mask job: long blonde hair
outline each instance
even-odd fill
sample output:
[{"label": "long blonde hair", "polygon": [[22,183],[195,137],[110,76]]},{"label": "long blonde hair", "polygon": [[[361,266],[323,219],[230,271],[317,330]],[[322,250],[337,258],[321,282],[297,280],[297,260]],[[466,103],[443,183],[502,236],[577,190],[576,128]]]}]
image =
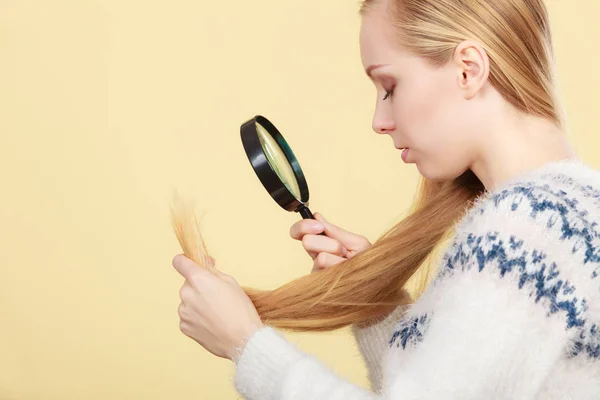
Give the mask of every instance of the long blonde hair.
[{"label": "long blonde hair", "polygon": [[[455,224],[485,190],[478,178],[469,170],[453,181],[434,182],[422,177],[409,215],[382,234],[369,249],[333,267],[298,278],[274,290],[244,289],[256,307],[263,321],[272,326],[295,331],[329,331],[353,324],[364,326],[381,319],[407,299],[402,290],[411,280],[413,297],[417,297],[427,285],[435,271],[432,261],[436,250],[451,236]],[[408,51],[429,61],[433,66],[440,66],[449,61],[457,44],[466,39],[477,40],[487,52],[490,62],[489,81],[507,101],[520,111],[546,118],[563,127],[563,115],[556,92],[554,56],[547,12],[542,0],[388,0],[388,11],[397,33],[398,40]],[[188,248],[185,254],[210,269],[209,261],[199,256],[206,253],[199,232],[181,227],[194,219],[175,209],[173,220],[182,247]],[[377,0],[364,0],[359,11],[363,15],[379,4]]]}]

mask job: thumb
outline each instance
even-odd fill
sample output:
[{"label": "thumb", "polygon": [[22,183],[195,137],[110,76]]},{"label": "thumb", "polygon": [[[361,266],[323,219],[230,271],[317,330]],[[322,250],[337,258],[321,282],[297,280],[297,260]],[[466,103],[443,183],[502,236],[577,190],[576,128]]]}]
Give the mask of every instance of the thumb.
[{"label": "thumb", "polygon": [[325,228],[325,233],[327,236],[337,240],[345,247],[349,249],[354,250],[357,246],[361,244],[361,237],[356,234],[343,229],[327,221],[321,213],[317,212],[314,215],[316,219],[324,224]]},{"label": "thumb", "polygon": [[190,279],[193,274],[197,271],[201,269],[199,265],[189,258],[183,254],[179,254],[174,257],[172,263],[173,267],[186,279]]}]

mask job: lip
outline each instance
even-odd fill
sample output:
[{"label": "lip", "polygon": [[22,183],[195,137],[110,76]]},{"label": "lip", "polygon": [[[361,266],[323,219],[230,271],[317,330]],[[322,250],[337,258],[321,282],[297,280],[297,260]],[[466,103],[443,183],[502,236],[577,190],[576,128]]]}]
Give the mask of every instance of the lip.
[{"label": "lip", "polygon": [[404,162],[408,162],[408,156],[410,149],[411,148],[404,148],[401,155],[402,159]]}]

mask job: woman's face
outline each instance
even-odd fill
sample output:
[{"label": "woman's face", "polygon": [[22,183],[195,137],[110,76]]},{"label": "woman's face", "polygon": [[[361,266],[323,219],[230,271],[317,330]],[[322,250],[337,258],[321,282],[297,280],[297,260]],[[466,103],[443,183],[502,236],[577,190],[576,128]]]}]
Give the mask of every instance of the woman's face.
[{"label": "woman's face", "polygon": [[392,25],[388,18],[388,12],[383,3],[363,16],[360,34],[360,47],[363,66],[370,76],[377,90],[376,108],[373,119],[373,129],[378,133],[391,135],[395,148],[409,147],[406,162],[415,163],[419,171],[425,177],[439,182],[454,179],[468,169],[476,153],[476,121],[481,120],[482,111],[476,101],[468,101],[465,97],[465,89],[461,86],[462,72],[460,63],[450,62],[443,66],[435,69],[422,58],[411,55],[400,47],[395,39]]}]

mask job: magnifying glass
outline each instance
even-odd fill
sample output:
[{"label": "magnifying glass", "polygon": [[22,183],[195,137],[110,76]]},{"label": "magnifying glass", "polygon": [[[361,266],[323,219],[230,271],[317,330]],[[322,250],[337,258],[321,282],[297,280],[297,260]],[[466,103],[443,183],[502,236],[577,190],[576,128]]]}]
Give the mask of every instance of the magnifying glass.
[{"label": "magnifying glass", "polygon": [[259,179],[272,198],[284,209],[291,212],[298,212],[305,219],[315,219],[308,206],[309,202],[309,191],[304,174],[296,157],[287,142],[275,126],[264,116],[258,115],[241,125],[241,138],[245,151],[254,170]]}]

